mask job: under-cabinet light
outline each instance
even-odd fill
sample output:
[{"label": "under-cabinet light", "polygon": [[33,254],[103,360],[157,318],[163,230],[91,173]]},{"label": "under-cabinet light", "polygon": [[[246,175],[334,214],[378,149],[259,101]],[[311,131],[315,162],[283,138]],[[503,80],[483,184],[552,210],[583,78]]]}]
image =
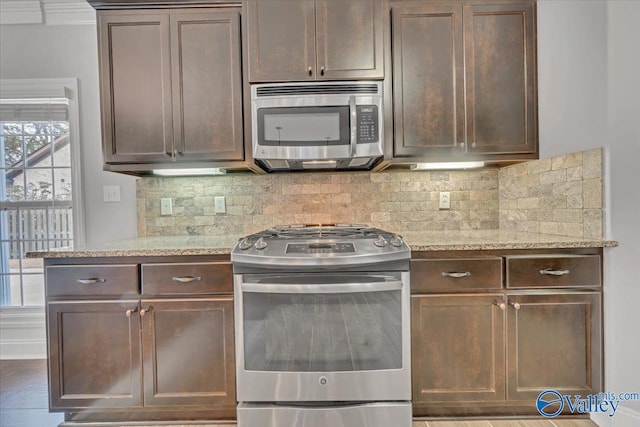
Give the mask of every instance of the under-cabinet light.
[{"label": "under-cabinet light", "polygon": [[468,162],[444,162],[422,163],[418,163],[410,168],[413,170],[436,170],[459,169],[464,169],[479,168],[484,166],[486,164],[482,161],[470,161]]},{"label": "under-cabinet light", "polygon": [[222,175],[227,174],[225,170],[218,168],[192,168],[190,169],[154,169],[153,172],[154,175],[163,176],[187,176],[210,175]]}]

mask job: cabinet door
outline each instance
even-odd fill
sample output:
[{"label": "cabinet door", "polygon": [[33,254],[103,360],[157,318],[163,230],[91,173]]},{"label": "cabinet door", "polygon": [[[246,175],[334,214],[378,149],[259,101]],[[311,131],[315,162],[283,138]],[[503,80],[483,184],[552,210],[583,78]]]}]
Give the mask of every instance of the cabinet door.
[{"label": "cabinet door", "polygon": [[98,15],[99,51],[101,82],[102,122],[104,157],[105,163],[118,163],[172,160],[172,141],[171,84],[169,29],[169,15],[165,13],[153,14],[131,11],[125,13],[114,11],[100,11]]},{"label": "cabinet door", "polygon": [[507,394],[509,400],[535,400],[539,393],[548,389],[554,389],[563,394],[593,394],[601,391],[601,305],[600,294],[596,292],[588,293],[563,293],[548,295],[508,295],[509,305],[507,309]]},{"label": "cabinet door", "polygon": [[47,304],[48,323],[50,407],[52,411],[84,408],[135,407],[142,406],[141,381],[140,321],[136,312],[126,316],[127,311],[137,307],[137,301],[108,301],[56,302]]},{"label": "cabinet door", "polygon": [[513,4],[489,5],[464,5],[464,31],[466,63],[467,136],[468,152],[473,153],[500,154],[537,152],[537,120],[535,38],[535,7],[533,1]]},{"label": "cabinet door", "polygon": [[345,1],[323,0],[316,0],[316,35],[318,80],[333,79],[384,78],[383,59],[383,21],[382,2],[378,0]]},{"label": "cabinet door", "polygon": [[247,3],[248,22],[249,66],[249,77],[251,82],[316,80],[316,65],[314,4],[312,0],[293,1],[289,0],[254,0]]},{"label": "cabinet door", "polygon": [[142,319],[142,331],[144,370],[144,406],[235,406],[235,377],[233,323],[233,307],[232,296],[223,298],[194,300],[142,300],[142,307],[149,310]]},{"label": "cabinet door", "polygon": [[235,160],[243,160],[242,96],[240,34],[240,15],[236,12],[213,12],[193,11],[191,12],[172,12],[170,17],[172,66],[173,110],[175,136],[174,145],[178,161]]},{"label": "cabinet door", "polygon": [[[453,296],[435,295],[412,296],[412,367],[413,403],[418,406],[425,403],[469,401],[490,401],[503,400],[505,395],[504,384],[504,312],[497,304],[504,300],[501,294],[487,294]],[[421,415],[418,408],[413,415]]]},{"label": "cabinet door", "polygon": [[394,139],[394,156],[424,156],[464,154],[464,131],[465,121],[464,98],[464,73],[462,23],[462,7],[457,5],[432,5],[420,7],[394,7],[392,11],[393,33],[392,38],[394,85],[393,99],[395,132]]}]

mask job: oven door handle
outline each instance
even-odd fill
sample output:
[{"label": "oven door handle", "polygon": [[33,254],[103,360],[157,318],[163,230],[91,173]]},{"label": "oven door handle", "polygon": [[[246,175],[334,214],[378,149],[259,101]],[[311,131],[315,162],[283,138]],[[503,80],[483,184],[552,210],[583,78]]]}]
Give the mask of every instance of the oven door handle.
[{"label": "oven door handle", "polygon": [[402,290],[403,285],[402,281],[393,281],[389,282],[353,283],[317,284],[289,284],[267,283],[241,283],[241,292],[264,293],[275,293],[279,294],[284,293],[313,294],[350,293],[359,293]]}]

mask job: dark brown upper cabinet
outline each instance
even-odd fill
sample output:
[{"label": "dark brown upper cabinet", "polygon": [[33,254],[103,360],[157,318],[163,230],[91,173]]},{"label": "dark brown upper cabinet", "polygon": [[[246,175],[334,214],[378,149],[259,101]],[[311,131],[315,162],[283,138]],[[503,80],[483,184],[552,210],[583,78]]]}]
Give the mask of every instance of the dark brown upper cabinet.
[{"label": "dark brown upper cabinet", "polygon": [[524,1],[515,3],[488,4],[478,1],[473,2],[404,4],[392,6],[393,97],[394,143],[393,157],[403,160],[460,160],[483,159],[503,161],[537,158],[538,149],[537,136],[536,39],[535,1]]},{"label": "dark brown upper cabinet", "polygon": [[249,78],[251,82],[333,80],[350,79],[380,79],[384,77],[383,62],[383,13],[382,0],[339,1],[325,0],[305,0],[301,1],[281,0],[267,1],[253,0],[248,2]]},{"label": "dark brown upper cabinet", "polygon": [[240,32],[240,9],[212,9],[98,10],[99,55],[100,61],[104,159],[106,164],[178,163],[200,161],[242,161],[244,157],[243,130],[243,105]]}]

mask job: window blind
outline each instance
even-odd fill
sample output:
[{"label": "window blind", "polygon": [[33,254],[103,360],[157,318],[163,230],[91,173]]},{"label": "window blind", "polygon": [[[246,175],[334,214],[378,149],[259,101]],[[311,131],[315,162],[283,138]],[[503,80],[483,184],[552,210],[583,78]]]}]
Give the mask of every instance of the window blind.
[{"label": "window blind", "polygon": [[0,99],[0,121],[8,122],[17,121],[69,121],[68,112],[69,100],[65,98],[39,98],[37,99]]}]

